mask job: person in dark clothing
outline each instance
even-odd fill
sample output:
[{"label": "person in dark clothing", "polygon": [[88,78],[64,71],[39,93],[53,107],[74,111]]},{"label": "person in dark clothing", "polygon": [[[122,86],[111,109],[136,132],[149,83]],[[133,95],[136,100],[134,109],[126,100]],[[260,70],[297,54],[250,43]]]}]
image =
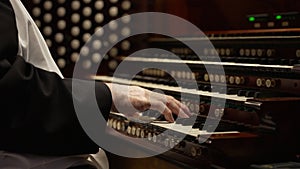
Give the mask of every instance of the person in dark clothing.
[{"label": "person in dark clothing", "polygon": [[[66,168],[74,166],[89,165],[93,165],[98,168],[108,168],[108,165],[95,164],[87,159],[91,157],[90,154],[94,154],[99,153],[99,146],[92,141],[83,130],[78,120],[73,106],[72,89],[72,83],[75,79],[70,79],[64,78],[53,60],[45,42],[41,34],[23,5],[20,0],[0,0],[0,44],[0,100],[1,104],[0,119],[0,131],[1,135],[0,144],[0,168],[7,168],[11,167],[20,168]],[[152,108],[156,109],[163,113],[168,121],[173,121],[172,113],[179,114],[184,117],[188,115],[188,108],[172,97],[159,94],[155,94],[156,103],[151,103],[149,97],[154,92],[135,86],[131,86],[129,96],[121,91],[113,91],[110,83],[95,82],[97,102],[103,116],[107,119],[113,104],[117,102],[125,102],[123,105],[130,104],[142,111]],[[82,99],[78,99],[78,103],[84,105],[87,100]],[[79,80],[75,83],[85,83]],[[128,99],[131,103],[126,103]]]}]

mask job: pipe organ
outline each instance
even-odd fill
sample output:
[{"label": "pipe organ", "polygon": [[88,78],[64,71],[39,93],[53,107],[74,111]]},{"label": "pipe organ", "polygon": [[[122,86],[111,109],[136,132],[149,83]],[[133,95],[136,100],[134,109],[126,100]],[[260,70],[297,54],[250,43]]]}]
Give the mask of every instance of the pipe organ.
[{"label": "pipe organ", "polygon": [[[300,168],[299,160],[300,152],[299,118],[300,92],[300,3],[295,0],[276,0],[272,1],[264,0],[255,1],[223,0],[200,1],[194,0],[169,0],[141,2],[133,0],[101,0],[45,1],[33,0],[25,4],[41,30],[58,65],[66,75],[70,75],[74,64],[79,61],[84,70],[88,70],[100,61],[102,57],[106,58],[98,76],[92,78],[101,81],[140,86],[152,90],[159,90],[176,98],[187,105],[192,113],[191,119],[177,119],[175,123],[165,123],[165,119],[158,113],[154,111],[141,112],[141,119],[136,121],[125,117],[121,112],[112,112],[107,123],[108,128],[113,129],[125,137],[113,136],[117,139],[125,140],[129,137],[142,139],[146,142],[128,141],[132,145],[147,152],[166,148],[170,150],[148,161],[147,166],[132,166],[140,160],[134,158],[128,168],[151,168],[163,168],[167,166],[174,168],[250,168],[254,169],[284,167],[289,168]],[[205,37],[199,36],[193,33],[185,34],[173,27],[169,27],[168,23],[161,23],[171,32],[179,34],[177,39],[160,35],[150,34],[143,36],[137,36],[124,40],[111,49],[107,56],[100,56],[96,54],[90,54],[91,58],[79,57],[80,50],[96,30],[110,21],[127,14],[146,11],[153,11],[170,13],[188,20],[204,31]],[[130,67],[136,67],[141,71],[133,76],[126,72],[114,73],[118,65],[125,62]],[[147,48],[159,48],[170,53],[141,53],[130,56],[133,52]],[[211,43],[212,47],[202,47],[195,52],[183,43],[196,44],[203,43],[207,41]],[[101,48],[106,43],[113,43],[117,37],[112,35],[109,42],[99,41],[94,43],[95,51]],[[130,32],[130,20],[124,21],[125,27],[120,29],[123,34]],[[126,168],[127,165],[111,163],[112,168]],[[164,69],[150,68],[145,68],[145,65],[157,65]],[[118,25],[111,24],[111,31],[117,30]],[[190,71],[183,70],[182,65],[186,65]],[[182,139],[178,139],[182,135],[186,136]],[[186,97],[180,97],[182,93]],[[185,130],[188,126],[191,130]]]}]

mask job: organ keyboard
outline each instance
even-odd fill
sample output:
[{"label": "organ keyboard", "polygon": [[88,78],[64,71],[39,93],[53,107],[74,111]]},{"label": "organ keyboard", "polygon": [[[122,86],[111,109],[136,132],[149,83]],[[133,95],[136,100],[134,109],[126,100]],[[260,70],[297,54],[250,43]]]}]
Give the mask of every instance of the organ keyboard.
[{"label": "organ keyboard", "polygon": [[[108,76],[94,76],[93,78],[101,81],[140,86],[152,90],[160,90],[175,97],[188,106],[193,116],[189,119],[177,119],[174,124],[163,123],[164,119],[154,111],[141,112],[142,116],[136,120],[129,119],[118,113],[112,113],[108,121],[108,126],[125,135],[136,138],[145,138],[151,146],[131,141],[138,146],[153,150],[157,147],[168,147],[173,149],[161,155],[183,164],[183,168],[247,168],[252,164],[258,164],[296,160],[300,152],[299,144],[300,140],[299,133],[300,126],[298,122],[299,117],[298,108],[300,101],[300,74],[298,65],[300,37],[295,35],[295,30],[287,36],[283,32],[267,33],[261,36],[252,36],[239,34],[239,37],[233,35],[209,37],[216,49],[199,49],[203,55],[200,60],[192,51],[177,40],[166,38],[154,38],[150,40],[151,47],[160,48],[170,51],[178,55],[179,59],[172,55],[164,54],[143,53],[132,57],[123,57],[113,58],[120,63],[125,63],[129,67],[134,67],[141,71],[133,76],[130,71],[117,72]],[[200,38],[184,38],[180,41],[190,41],[197,43],[204,40]],[[183,71],[182,64],[189,66],[190,71]],[[186,135],[183,140],[178,139],[177,135]],[[222,62],[215,60],[216,56],[220,56]],[[225,74],[219,73],[220,68],[224,69]],[[157,66],[164,69],[152,68],[153,64]],[[197,86],[189,85],[195,81]],[[200,102],[194,101],[200,97]],[[162,132],[170,130],[167,134]],[[208,72],[207,68],[214,71]],[[185,97],[180,97],[183,92]]]}]

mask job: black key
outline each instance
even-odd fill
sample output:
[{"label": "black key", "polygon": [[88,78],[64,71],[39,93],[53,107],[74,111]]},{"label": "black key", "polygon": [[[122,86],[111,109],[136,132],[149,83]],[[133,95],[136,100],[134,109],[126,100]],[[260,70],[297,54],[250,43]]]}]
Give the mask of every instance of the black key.
[{"label": "black key", "polygon": [[240,89],[234,88],[228,88],[227,90],[227,94],[230,95],[236,95]]},{"label": "black key", "polygon": [[195,122],[192,127],[192,128],[196,128],[194,129],[199,128],[197,129],[203,128],[204,124],[205,123]]},{"label": "black key", "polygon": [[273,58],[269,58],[268,60],[268,64],[275,65],[276,65],[280,64],[280,60]]},{"label": "black key", "polygon": [[260,58],[260,64],[268,64],[268,60],[266,58],[262,58],[261,60]]},{"label": "black key", "polygon": [[296,64],[296,60],[294,59],[290,59],[288,64],[291,66],[295,64]]},{"label": "black key", "polygon": [[255,98],[267,98],[274,97],[278,97],[287,96],[285,95],[280,93],[272,92],[255,92],[254,97]]},{"label": "black key", "polygon": [[240,96],[245,96],[247,92],[247,90],[239,90],[237,95]]},{"label": "black key", "polygon": [[257,91],[253,91],[249,90],[251,91],[247,91],[245,95],[247,97],[254,97],[254,96],[256,92]]},{"label": "black key", "polygon": [[281,59],[280,61],[280,65],[289,65],[289,60],[285,59]]},{"label": "black key", "polygon": [[211,86],[209,85],[204,85],[203,87],[203,91],[207,91],[211,92]]}]

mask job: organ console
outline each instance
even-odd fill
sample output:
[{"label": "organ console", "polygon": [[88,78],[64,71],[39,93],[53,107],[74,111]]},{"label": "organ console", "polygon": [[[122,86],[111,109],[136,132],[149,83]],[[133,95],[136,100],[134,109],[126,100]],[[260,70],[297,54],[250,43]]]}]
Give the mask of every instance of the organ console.
[{"label": "organ console", "polygon": [[[300,74],[298,66],[299,58],[299,36],[300,29],[289,29],[222,31],[206,32],[215,49],[207,48],[200,49],[201,59],[189,48],[181,42],[202,43],[208,39],[194,37],[174,39],[167,37],[153,37],[148,39],[149,47],[167,50],[172,52],[172,54],[139,53],[129,57],[121,56],[113,59],[119,63],[125,63],[129,67],[134,67],[141,71],[134,76],[128,72],[111,72],[111,76],[94,76],[95,79],[103,81],[131,85],[136,85],[153,90],[159,90],[178,98],[189,107],[193,114],[191,119],[178,119],[174,124],[162,123],[163,119],[155,112],[143,112],[143,118],[148,117],[147,124],[129,119],[118,113],[112,113],[107,123],[108,126],[125,135],[135,138],[143,138],[148,141],[148,145],[132,142],[137,146],[142,147],[147,151],[162,147],[171,149],[161,155],[182,168],[264,168],[263,164],[295,161],[299,160],[300,142],[299,132],[300,126],[298,122],[299,117],[298,108],[300,101],[300,87],[299,80]],[[182,64],[189,66],[190,71],[183,71]],[[197,84],[197,89],[190,85],[194,80]],[[180,134],[186,135],[183,140],[177,139]],[[157,65],[164,69],[151,68],[151,65]],[[224,68],[225,74],[219,73],[220,67]],[[299,167],[299,163],[292,163],[291,167]],[[221,119],[215,129],[213,125]],[[186,97],[179,97],[183,92]],[[214,71],[208,73],[207,68]],[[200,96],[200,102],[195,101]],[[206,124],[207,119],[212,121]],[[172,132],[165,133],[166,129]],[[219,56],[222,61],[217,61]],[[225,105],[220,104],[225,100]],[[178,55],[177,59],[173,54]],[[190,130],[185,129],[190,126]]]}]

